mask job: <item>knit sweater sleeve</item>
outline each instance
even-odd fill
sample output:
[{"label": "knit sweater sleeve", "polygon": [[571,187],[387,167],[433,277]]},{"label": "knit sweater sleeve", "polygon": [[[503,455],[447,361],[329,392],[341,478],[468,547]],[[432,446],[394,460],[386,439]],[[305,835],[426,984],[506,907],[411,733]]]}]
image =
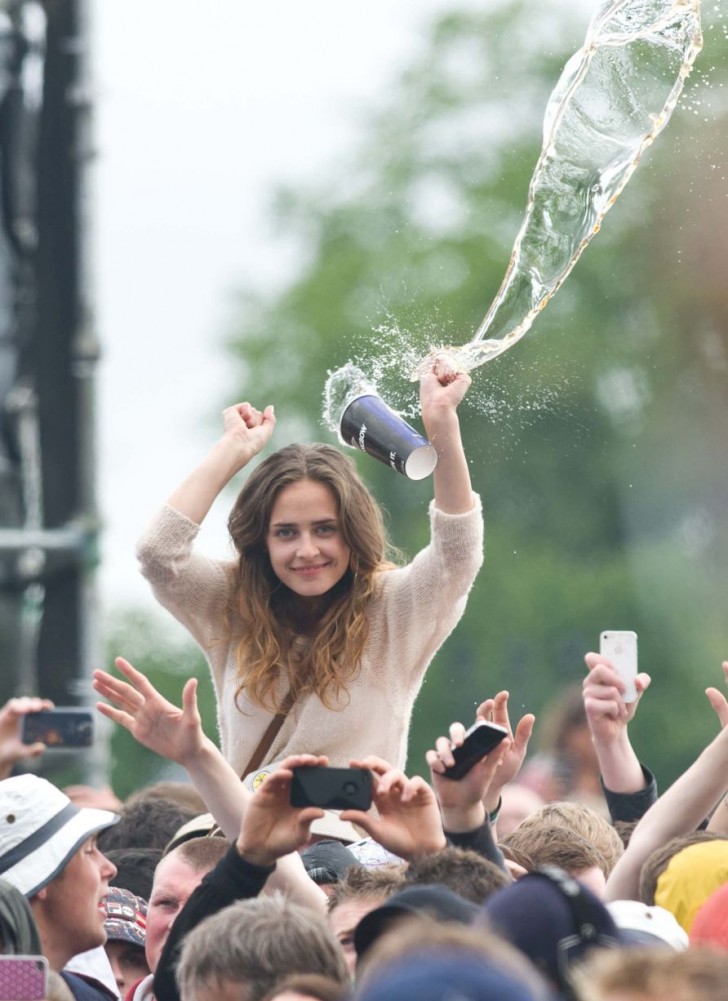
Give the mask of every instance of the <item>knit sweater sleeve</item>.
[{"label": "knit sweater sleeve", "polygon": [[187,628],[202,648],[206,650],[219,639],[232,582],[233,563],[209,558],[197,552],[194,545],[200,526],[166,504],[157,514],[138,543],[137,555],[142,573],[149,582],[158,601]]},{"label": "knit sweater sleeve", "polygon": [[430,509],[431,542],[407,566],[382,573],[380,599],[373,604],[370,635],[373,663],[397,664],[397,670],[411,681],[422,674],[430,660],[462,616],[468,595],[483,560],[483,523],[480,499],[474,494],[474,506],[469,512],[455,515],[444,513],[431,504]]}]

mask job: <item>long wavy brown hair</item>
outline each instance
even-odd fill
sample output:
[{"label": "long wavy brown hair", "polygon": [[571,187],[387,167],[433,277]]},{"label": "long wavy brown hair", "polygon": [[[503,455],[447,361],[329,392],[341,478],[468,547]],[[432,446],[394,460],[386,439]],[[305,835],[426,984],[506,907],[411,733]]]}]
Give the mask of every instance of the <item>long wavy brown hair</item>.
[{"label": "long wavy brown hair", "polygon": [[[367,606],[374,590],[376,573],[393,565],[385,561],[387,545],[381,510],[359,476],[353,461],[328,444],[294,444],[284,447],[262,462],[247,479],[228,518],[228,530],[239,555],[228,621],[241,623],[236,652],[238,679],[236,701],[243,692],[257,704],[274,712],[281,708],[277,688],[279,676],[287,675],[292,697],[314,691],[329,709],[346,693],[346,683],[357,675],[368,632]],[[276,576],[271,566],[266,543],[273,507],[281,490],[306,478],[329,487],[337,503],[340,532],[351,553],[349,568],[339,582],[324,596],[325,601],[318,621],[311,623],[303,645],[297,637],[295,596]]]}]

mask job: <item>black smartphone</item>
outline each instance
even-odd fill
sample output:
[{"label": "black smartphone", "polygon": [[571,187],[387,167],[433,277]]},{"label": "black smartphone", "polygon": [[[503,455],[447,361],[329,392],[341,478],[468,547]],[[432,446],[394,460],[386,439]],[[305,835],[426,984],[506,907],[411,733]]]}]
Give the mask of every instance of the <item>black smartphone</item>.
[{"label": "black smartphone", "polygon": [[366,811],[372,804],[372,774],[368,769],[307,766],[292,768],[293,776],[290,791],[290,804],[295,807],[316,806],[325,809],[339,810],[352,809]]},{"label": "black smartphone", "polygon": [[39,741],[45,743],[49,749],[59,749],[91,746],[93,739],[93,715],[90,710],[73,707],[58,707],[51,710],[44,710],[24,715],[21,728],[21,738],[24,743],[31,744]]},{"label": "black smartphone", "polygon": [[483,721],[477,721],[466,733],[463,743],[459,746],[452,749],[455,764],[444,771],[444,777],[455,780],[463,778],[478,762],[495,748],[508,734],[507,729],[499,724]]}]

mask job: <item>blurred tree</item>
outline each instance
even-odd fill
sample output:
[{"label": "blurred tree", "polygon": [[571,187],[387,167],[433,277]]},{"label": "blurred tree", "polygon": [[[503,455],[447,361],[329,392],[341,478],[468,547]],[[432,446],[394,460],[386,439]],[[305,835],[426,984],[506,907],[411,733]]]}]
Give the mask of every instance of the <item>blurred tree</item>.
[{"label": "blurred tree", "polygon": [[[583,675],[583,652],[594,648],[602,628],[635,628],[640,635],[642,667],[655,677],[634,732],[638,748],[664,783],[687,764],[715,725],[702,693],[705,683],[720,683],[719,660],[727,654],[722,630],[727,516],[725,470],[726,291],[723,275],[726,250],[725,118],[726,36],[719,11],[709,11],[704,53],[673,122],[645,161],[562,290],[521,345],[478,371],[461,416],[474,482],[485,501],[488,532],[486,562],[464,618],[430,670],[414,719],[409,768],[423,770],[423,752],[455,717],[469,721],[476,703],[503,687],[510,688],[515,712],[538,710],[565,683]],[[482,12],[455,11],[437,20],[412,65],[388,88],[386,104],[364,128],[365,145],[313,190],[280,191],[272,208],[279,235],[299,249],[300,268],[271,295],[242,290],[229,345],[240,366],[227,397],[278,403],[276,441],[333,436],[320,428],[321,394],[327,372],[354,358],[373,374],[390,404],[416,414],[416,391],[402,372],[434,343],[465,343],[499,287],[526,203],[527,186],[539,151],[543,110],[567,57],[582,43],[588,12],[580,20],[570,4],[507,0]],[[411,554],[425,542],[429,483],[410,483],[364,456],[357,457],[362,472],[388,512],[392,539]]]}]

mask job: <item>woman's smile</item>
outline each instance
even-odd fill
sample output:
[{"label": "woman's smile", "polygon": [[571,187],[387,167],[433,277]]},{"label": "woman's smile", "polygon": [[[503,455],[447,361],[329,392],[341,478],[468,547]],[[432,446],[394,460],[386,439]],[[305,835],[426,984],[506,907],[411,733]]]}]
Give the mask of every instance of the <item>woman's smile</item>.
[{"label": "woman's smile", "polygon": [[350,550],[341,533],[338,508],[334,494],[327,485],[310,479],[303,479],[282,489],[277,497],[273,508],[266,542],[272,569],[281,582],[301,597],[317,597],[326,593],[339,582],[349,568]]}]

